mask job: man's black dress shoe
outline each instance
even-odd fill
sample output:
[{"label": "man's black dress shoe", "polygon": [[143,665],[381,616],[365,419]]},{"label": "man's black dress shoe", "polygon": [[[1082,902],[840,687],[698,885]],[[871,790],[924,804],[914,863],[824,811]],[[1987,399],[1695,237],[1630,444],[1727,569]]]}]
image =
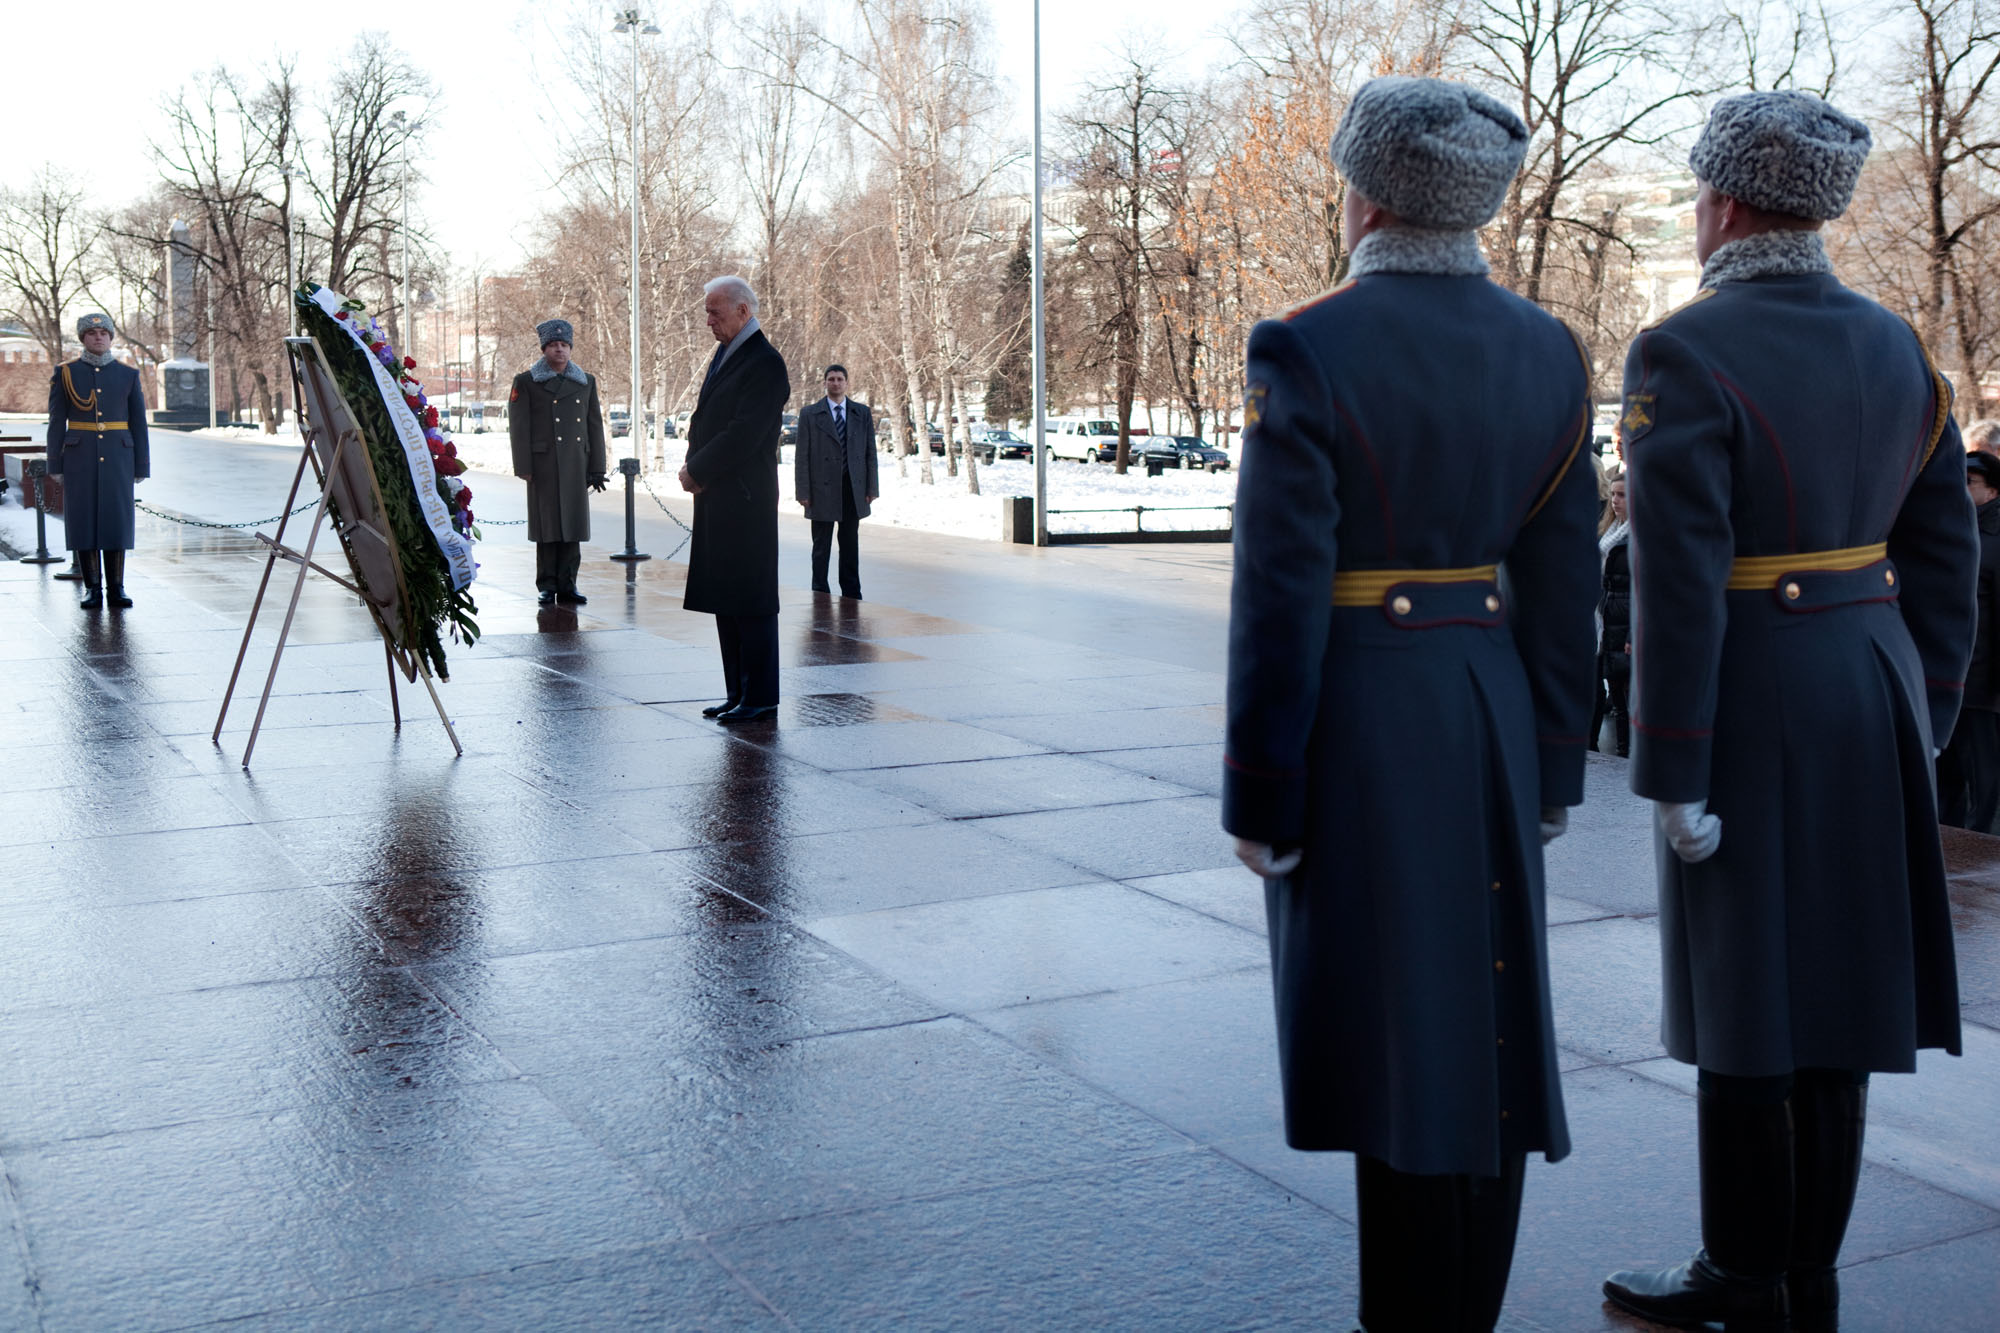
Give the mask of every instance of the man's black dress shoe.
[{"label": "man's black dress shoe", "polygon": [[705,707],[701,710],[704,717],[712,719],[732,710],[738,705],[736,700],[726,700],[722,703]]},{"label": "man's black dress shoe", "polygon": [[556,597],[555,591],[550,590],[539,591],[537,600],[539,605],[547,606],[554,604]]},{"label": "man's black dress shoe", "polygon": [[578,605],[588,604],[588,597],[575,589],[570,589],[557,594],[558,600],[566,603]]},{"label": "man's black dress shoe", "polygon": [[759,706],[740,705],[718,715],[715,720],[722,724],[732,724],[749,722],[774,717],[778,709],[776,704]]}]

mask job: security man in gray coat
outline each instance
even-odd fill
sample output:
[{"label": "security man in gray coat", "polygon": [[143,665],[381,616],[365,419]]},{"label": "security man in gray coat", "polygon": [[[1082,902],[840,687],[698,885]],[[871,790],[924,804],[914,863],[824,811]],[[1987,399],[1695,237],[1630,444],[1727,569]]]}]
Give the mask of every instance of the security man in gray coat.
[{"label": "security man in gray coat", "polygon": [[514,475],[528,482],[528,538],[536,543],[538,601],[545,606],[559,600],[580,605],[588,600],[577,588],[581,543],[590,539],[589,491],[606,490],[606,444],[597,381],[570,360],[574,332],[568,320],[552,319],[536,325],[543,356],[513,379],[508,418]]},{"label": "security man in gray coat", "polygon": [[78,358],[59,364],[51,380],[46,448],[47,473],[63,477],[65,538],[68,549],[76,553],[85,587],[81,608],[100,609],[108,596],[114,608],[134,605],[124,589],[125,552],[135,546],[135,484],[150,475],[147,411],[138,370],[115,359],[110,350],[115,331],[112,321],[100,312],[79,318],[76,327],[83,349]]},{"label": "security man in gray coat", "polygon": [[795,464],[795,498],[812,524],[812,591],[829,593],[828,568],[836,528],[839,536],[839,580],[842,597],[861,600],[858,566],[858,524],[879,494],[879,476],[871,409],[847,398],[848,379],[845,367],[834,363],[825,372],[826,397],[806,407],[799,417]]},{"label": "security man in gray coat", "polygon": [[1914,1070],[1919,1048],[1960,1049],[1953,943],[1930,762],[1953,729],[1973,637],[1978,543],[1950,390],[1908,324],[1835,278],[1818,228],[1844,211],[1871,143],[1867,128],[1809,93],[1756,92],[1720,101],[1693,150],[1697,252],[1704,264],[1698,297],[1638,337],[1626,358],[1624,412],[1634,584],[1634,791],[1658,803],[1664,1046],[1672,1057],[1697,1066],[1703,1249],[1673,1269],[1614,1273],[1604,1291],[1617,1306],[1665,1323],[1725,1322],[1730,1329],[1836,1328],[1836,1264],[1859,1177],[1868,1073]]},{"label": "security man in gray coat", "polygon": [[1298,1149],[1356,1154],[1362,1322],[1370,1332],[1492,1329],[1503,1304],[1529,1151],[1557,1160],[1568,1152],[1547,972],[1542,846],[1580,800],[1595,669],[1593,612],[1599,595],[1588,357],[1562,323],[1490,281],[1475,233],[1500,208],[1529,140],[1519,117],[1486,94],[1438,80],[1379,78],[1350,101],[1331,146],[1348,187],[1342,230],[1352,252],[1347,282],[1251,332],[1231,614],[1223,821],[1247,866],[1265,877],[1288,1143]]}]

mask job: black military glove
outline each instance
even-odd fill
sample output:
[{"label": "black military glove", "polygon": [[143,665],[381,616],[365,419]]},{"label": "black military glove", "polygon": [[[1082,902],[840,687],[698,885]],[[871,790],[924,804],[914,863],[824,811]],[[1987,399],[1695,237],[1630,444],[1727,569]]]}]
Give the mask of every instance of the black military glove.
[{"label": "black military glove", "polygon": [[590,473],[588,480],[589,486],[595,491],[602,492],[607,489],[608,481],[607,473]]}]

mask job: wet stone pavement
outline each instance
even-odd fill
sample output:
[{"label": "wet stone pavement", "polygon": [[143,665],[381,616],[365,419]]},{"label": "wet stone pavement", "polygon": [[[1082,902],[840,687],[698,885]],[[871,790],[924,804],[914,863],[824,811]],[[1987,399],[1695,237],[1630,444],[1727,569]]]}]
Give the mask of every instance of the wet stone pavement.
[{"label": "wet stone pavement", "polygon": [[[1218,671],[1226,550],[1012,552],[899,533],[874,546],[867,604],[785,592],[779,719],[729,732],[699,718],[719,687],[711,620],[678,609],[683,565],[659,558],[626,573],[587,547],[584,609],[539,611],[519,530],[486,546],[480,645],[455,649],[444,697],[467,753],[456,760],[422,692],[406,687],[398,732],[373,631],[347,593],[312,579],[249,771],[238,765],[273,635],[261,632],[219,748],[208,739],[262,561],[246,538],[146,522],[130,573],[135,609],[86,615],[42,569],[0,567],[0,1330],[1342,1328],[1355,1303],[1350,1159],[1293,1153],[1282,1145],[1261,895],[1217,830],[1222,681]],[[1697,1240],[1691,1072],[1660,1057],[1649,832],[1617,761],[1594,763],[1589,803],[1551,853],[1551,942],[1575,1156],[1532,1169],[1505,1329],[1644,1328],[1602,1308],[1596,1282],[1613,1266],[1683,1258]],[[1869,1161],[1846,1253],[1847,1329],[1992,1330],[2000,1316],[2000,843],[1952,840],[1967,1056],[1875,1082]],[[786,574],[803,585],[801,534],[787,525]]]}]

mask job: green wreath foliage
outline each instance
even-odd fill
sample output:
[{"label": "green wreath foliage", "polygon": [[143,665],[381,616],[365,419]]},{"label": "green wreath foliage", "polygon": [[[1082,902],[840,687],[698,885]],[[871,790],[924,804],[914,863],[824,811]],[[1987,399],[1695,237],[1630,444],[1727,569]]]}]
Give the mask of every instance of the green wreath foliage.
[{"label": "green wreath foliage", "polygon": [[[399,438],[381,397],[369,354],[311,298],[316,286],[309,286],[294,294],[302,329],[316,340],[355,419],[364,440],[388,521],[393,530],[407,595],[402,599],[399,638],[404,646],[418,652],[439,679],[449,680],[441,630],[472,644],[480,634],[470,588],[453,589],[448,565],[422,513]],[[439,493],[449,506],[450,497],[439,480]]]}]

